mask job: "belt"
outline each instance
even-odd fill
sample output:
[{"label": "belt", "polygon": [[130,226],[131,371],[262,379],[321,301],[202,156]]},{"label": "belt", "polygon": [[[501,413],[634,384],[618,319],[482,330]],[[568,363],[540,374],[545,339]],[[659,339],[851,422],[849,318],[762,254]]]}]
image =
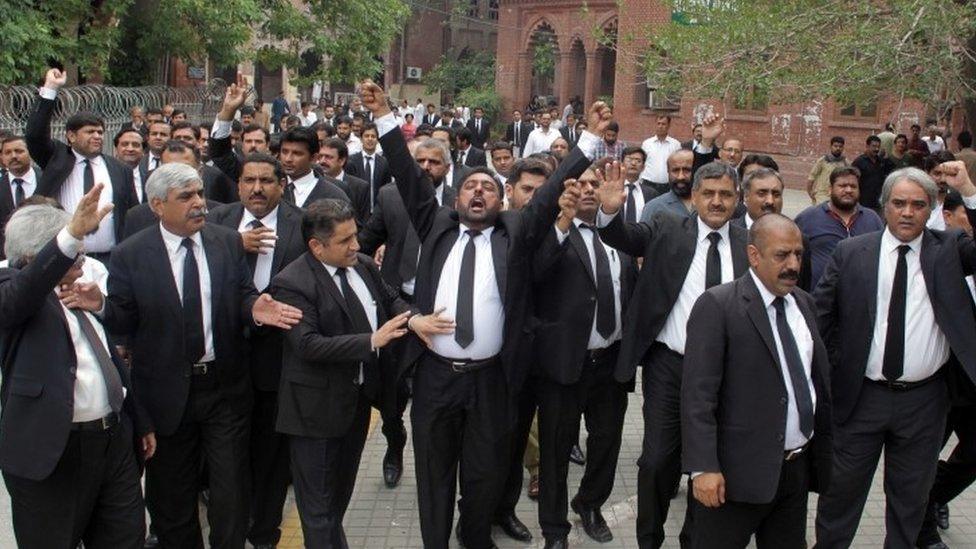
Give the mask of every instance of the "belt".
[{"label": "belt", "polygon": [[601,362],[619,351],[620,344],[619,340],[609,346],[604,348],[586,350],[586,362],[592,363]]},{"label": "belt", "polygon": [[192,376],[204,376],[209,374],[213,370],[214,366],[214,361],[209,361],[211,362],[196,363],[191,366],[190,372]]},{"label": "belt", "polygon": [[907,391],[926,385],[938,377],[940,377],[937,373],[927,378],[919,381],[906,381],[876,380],[866,378],[870,383],[881,386],[893,391],[902,392]]},{"label": "belt", "polygon": [[428,353],[431,358],[435,361],[447,366],[457,373],[467,373],[476,371],[498,363],[498,355],[493,356],[485,359],[474,360],[466,359],[456,359],[444,357],[433,353]]},{"label": "belt", "polygon": [[803,455],[809,447],[809,442],[798,448],[792,450],[788,450],[784,452],[784,461],[787,462],[793,461],[797,459]]},{"label": "belt", "polygon": [[120,423],[120,415],[114,411],[109,414],[99,419],[89,421],[72,423],[71,429],[72,431],[101,432],[109,430],[115,427]]}]

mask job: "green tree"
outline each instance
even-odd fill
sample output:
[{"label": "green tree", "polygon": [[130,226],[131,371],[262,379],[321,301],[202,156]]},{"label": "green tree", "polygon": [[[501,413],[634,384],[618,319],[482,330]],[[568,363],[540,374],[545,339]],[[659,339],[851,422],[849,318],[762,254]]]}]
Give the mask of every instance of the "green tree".
[{"label": "green tree", "polygon": [[672,2],[672,23],[647,32],[651,47],[646,51],[644,68],[650,83],[666,93],[683,93],[700,97],[722,97],[745,102],[758,88],[775,104],[831,97],[843,104],[865,104],[885,97],[912,98],[940,108],[957,101],[971,101],[976,96],[973,39],[976,35],[976,3],[959,0],[886,0],[878,2],[855,2],[836,0],[750,0],[728,1],[682,0]]},{"label": "green tree", "polygon": [[478,88],[484,86],[486,82],[493,83],[495,76],[495,57],[490,51],[480,51],[472,55],[462,54],[452,49],[442,56],[437,65],[427,72],[423,79],[427,93],[442,93],[453,97],[465,90]]}]

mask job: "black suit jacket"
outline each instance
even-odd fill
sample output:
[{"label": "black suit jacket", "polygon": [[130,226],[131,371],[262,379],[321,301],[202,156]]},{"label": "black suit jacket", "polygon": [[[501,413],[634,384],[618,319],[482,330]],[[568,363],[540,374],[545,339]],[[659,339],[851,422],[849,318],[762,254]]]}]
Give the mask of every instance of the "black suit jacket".
[{"label": "black suit jacket", "polygon": [[468,167],[487,167],[487,158],[484,150],[472,145],[468,150],[464,160],[464,165]]},{"label": "black suit jacket", "polygon": [[236,196],[236,185],[239,180],[242,164],[242,160],[235,152],[231,144],[231,139],[229,135],[223,138],[209,138],[208,143],[208,150],[213,166],[225,174],[232,183]]},{"label": "black suit jacket", "polygon": [[[359,333],[353,327],[345,299],[324,265],[306,252],[274,278],[272,292],[276,298],[302,310],[303,317],[299,324],[286,333],[283,358],[277,422],[277,431],[303,437],[326,438],[343,436],[348,430],[361,397],[375,399],[381,395],[381,370],[393,371],[393,367],[383,367],[384,363],[393,364],[390,345],[377,353],[371,350],[371,332]],[[359,262],[353,268],[365,282],[377,306],[377,327],[381,326],[390,318],[408,309],[395,290],[384,283],[376,267],[368,256],[359,253]],[[357,386],[360,365],[363,365],[364,387]]]},{"label": "black suit jacket", "polygon": [[575,146],[579,140],[580,134],[578,130],[575,134],[571,140],[570,133],[570,128],[565,126],[559,129],[561,136],[568,142],[570,147]]},{"label": "black suit jacket", "polygon": [[[362,253],[373,256],[379,247],[385,243],[386,247],[380,269],[382,277],[394,288],[400,288],[405,281],[401,275],[401,266],[403,262],[413,260],[415,269],[417,258],[404,258],[404,249],[407,237],[418,238],[399,192],[395,186],[388,186],[380,189],[379,198],[370,219],[359,232],[358,237]],[[454,208],[456,193],[452,187],[444,184],[442,200],[445,206]]]},{"label": "black suit jacket", "polygon": [[719,158],[718,151],[719,149],[717,145],[713,145],[712,150],[706,154],[699,153],[697,150],[693,150],[693,160],[692,175],[702,166],[716,160]]},{"label": "black suit jacket", "polygon": [[[250,364],[251,368],[251,379],[255,389],[261,391],[277,391],[280,380],[283,335],[281,330],[246,330],[251,348]],[[276,231],[277,239],[272,254],[271,279],[304,253],[307,249],[301,233],[302,211],[293,205],[282,200],[278,205]],[[239,202],[219,206],[209,213],[207,221],[237,231],[244,214],[244,206]],[[245,252],[246,257],[257,255]]]},{"label": "black suit jacket", "polygon": [[[887,315],[887,311],[877,311],[878,271],[883,231],[879,231],[843,240],[838,244],[814,292],[818,311],[818,323],[831,360],[835,416],[838,425],[846,422],[858,401],[866,370],[866,365],[872,342],[875,320],[878,314]],[[937,231],[926,229],[922,240],[920,260],[922,273],[937,324],[947,338],[953,353],[970,380],[976,380],[976,323],[970,303],[971,295],[963,278],[976,270],[976,243],[959,230]],[[976,211],[966,210],[972,223],[976,220]]]},{"label": "black suit jacket", "polygon": [[343,200],[349,202],[355,206],[350,197],[344,190],[337,186],[334,179],[330,178],[326,179],[324,176],[319,178],[317,183],[302,206],[302,208],[306,207],[316,201],[322,199],[334,199]]},{"label": "black suit jacket", "polygon": [[505,141],[516,145],[516,136],[518,139],[517,146],[524,147],[525,144],[531,131],[535,129],[535,125],[530,122],[522,121],[519,128],[519,134],[517,137],[515,133],[515,126],[514,122],[509,124],[507,127],[505,137]]},{"label": "black suit jacket", "polygon": [[152,154],[147,152],[140,161],[138,165],[142,190],[143,202],[147,201],[145,191],[145,186],[148,179],[154,170],[149,170],[149,161]]},{"label": "black suit jacket", "polygon": [[422,123],[432,125],[430,126],[435,126],[439,125],[440,121],[440,117],[438,115],[424,114],[422,118]]},{"label": "black suit jacket", "polygon": [[[812,275],[811,258],[811,249],[809,241],[805,235],[801,235],[802,237],[803,253],[801,259],[801,267],[798,284],[800,288],[807,292],[813,291],[811,279]],[[731,219],[730,224],[735,225],[747,230],[745,216],[749,214],[747,213],[741,217]]]},{"label": "black suit jacket", "polygon": [[[174,433],[180,424],[190,389],[190,364],[183,357],[182,306],[159,225],[142,231],[117,246],[111,257],[104,316],[105,324],[114,335],[129,336],[133,384],[157,432],[164,436]],[[248,346],[244,336],[245,327],[254,328],[251,311],[257,297],[238,231],[208,223],[201,231],[210,276],[212,323],[216,373],[224,405],[239,413],[246,413],[252,401]]]},{"label": "black suit jacket", "polygon": [[491,122],[486,118],[482,118],[481,123],[481,131],[479,132],[476,125],[475,119],[472,118],[467,121],[466,127],[472,132],[472,144],[476,147],[484,149],[490,138]]},{"label": "black suit jacket", "polygon": [[463,165],[454,164],[451,184],[455,191],[459,188],[461,184],[473,170],[471,167]]},{"label": "black suit jacket", "polygon": [[[534,259],[534,296],[537,321],[535,356],[536,372],[547,379],[566,385],[578,382],[582,373],[595,312],[594,307],[597,297],[596,278],[584,239],[583,235],[573,222],[565,240],[560,245],[554,228],[544,237]],[[621,267],[620,278],[621,321],[625,318],[637,275],[636,262],[629,256],[606,246],[607,252],[618,254]]]},{"label": "black suit jacket", "polygon": [[[152,210],[148,203],[143,203],[129,209],[125,214],[125,231],[123,240],[127,239],[148,227],[158,225],[159,219]],[[212,210],[222,205],[209,199],[206,201],[208,210]]]},{"label": "black suit jacket", "polygon": [[[4,170],[3,175],[0,179],[0,259],[4,259],[5,226],[10,217],[15,209],[14,198],[10,181],[11,179],[9,171]],[[35,177],[35,181],[39,181],[41,176],[41,170],[35,167],[32,167]]]},{"label": "black suit jacket", "polygon": [[[343,179],[341,180],[326,176],[322,178],[329,181],[342,190],[352,204],[356,213],[355,218],[358,226],[363,227],[369,218],[372,210],[372,206],[369,183],[362,179],[345,173]],[[311,204],[311,198],[307,203]]]},{"label": "black suit jacket", "polygon": [[[378,193],[379,189],[391,181],[391,175],[387,159],[382,154],[374,154],[372,165],[373,177],[372,181],[373,189],[373,207],[378,199]],[[345,165],[344,171],[348,174],[363,180],[367,182],[364,165],[364,154],[360,152],[350,156]]]},{"label": "black suit jacket", "polygon": [[[24,269],[0,269],[0,357],[2,361],[2,384],[0,391],[3,412],[0,418],[0,468],[5,473],[33,480],[43,480],[52,473],[65,450],[72,424],[75,378],[77,360],[64,312],[53,290],[75,261],[60,252],[56,239],[52,239]],[[116,355],[111,344],[108,350],[128,392],[122,410],[135,421],[136,432],[141,435],[150,431],[134,399],[136,394],[129,382],[128,370]]]},{"label": "black suit jacket", "polygon": [[[650,223],[625,223],[618,214],[608,226],[600,230],[601,237],[606,244],[632,256],[645,258],[632,296],[636,306],[629,307],[624,325],[621,349],[615,374],[618,381],[628,382],[634,379],[637,367],[663,327],[677,299],[695,255],[698,233],[698,216],[679,217],[667,211],[663,211],[653,217]],[[730,225],[729,230],[734,277],[745,273],[749,266],[746,251],[749,233],[742,228]]]},{"label": "black suit jacket", "polygon": [[204,164],[201,168],[201,177],[204,187],[204,195],[208,199],[218,203],[225,204],[236,202],[240,200],[237,189],[237,180],[232,180],[218,168]]},{"label": "black suit jacket", "polygon": [[[520,388],[526,376],[526,368],[532,347],[531,304],[531,258],[545,232],[550,230],[559,210],[557,202],[565,180],[582,174],[591,163],[578,148],[574,148],[544,185],[537,190],[533,201],[520,211],[503,211],[498,216],[491,237],[495,274],[505,313],[501,361],[512,394]],[[398,128],[379,138],[387,156],[407,212],[423,244],[417,272],[415,299],[417,309],[425,314],[431,313],[442,268],[460,230],[458,214],[452,208],[438,206],[431,181],[413,159]],[[411,344],[401,365],[404,371],[425,349],[416,337],[412,337]]]},{"label": "black suit jacket", "polygon": [[[783,459],[787,417],[787,386],[792,380],[784,378],[774,337],[775,326],[771,324],[761,295],[751,275],[747,273],[733,282],[711,288],[698,299],[689,317],[687,346],[683,366],[681,405],[682,462],[684,472],[722,472],[726,481],[726,496],[730,501],[758,504],[770,503],[777,493]],[[808,293],[796,289],[793,294],[813,339],[812,379],[816,395],[814,434],[812,439],[811,486],[824,490],[829,482],[832,453],[830,379],[830,367],[826,349],[817,332],[815,303]]]},{"label": "black suit jacket", "polygon": [[[56,105],[56,100],[38,98],[35,109],[30,115],[25,130],[25,138],[30,155],[43,172],[37,183],[36,194],[58,199],[62,186],[73,170],[76,163],[76,158],[71,147],[60,141],[51,139],[50,130],[51,118]],[[112,200],[115,212],[124,212],[138,202],[134,187],[132,169],[109,156],[101,155],[109,175],[112,188]],[[118,213],[113,215],[115,239],[117,243],[121,242],[124,236],[125,215]]]}]

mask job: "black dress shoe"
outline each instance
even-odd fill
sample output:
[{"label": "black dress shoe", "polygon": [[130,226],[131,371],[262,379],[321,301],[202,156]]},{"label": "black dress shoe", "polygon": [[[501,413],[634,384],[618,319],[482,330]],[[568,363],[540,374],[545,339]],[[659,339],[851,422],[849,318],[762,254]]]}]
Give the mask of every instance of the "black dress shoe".
[{"label": "black dress shoe", "polygon": [[[460,522],[459,520],[455,527],[455,536],[457,540],[459,548],[464,549],[465,546],[462,540],[461,533]],[[489,549],[498,549],[496,544],[492,543]]]},{"label": "black dress shoe", "polygon": [[570,461],[578,465],[585,465],[585,456],[579,444],[577,444],[572,447],[569,457]]},{"label": "black dress shoe", "polygon": [[501,528],[507,536],[517,541],[524,542],[530,542],[533,536],[525,524],[519,520],[517,516],[513,514],[496,519],[495,524]]},{"label": "black dress shoe", "polygon": [[561,538],[559,539],[546,539],[544,549],[568,549],[568,543],[566,538]]},{"label": "black dress shoe", "polygon": [[402,455],[388,450],[383,461],[383,472],[384,482],[387,488],[395,488],[400,482],[402,475]]},{"label": "black dress shoe", "polygon": [[613,535],[599,509],[592,509],[584,508],[575,497],[571,503],[572,510],[580,516],[584,530],[589,537],[598,542],[602,543],[606,543],[613,540]]},{"label": "black dress shoe", "polygon": [[940,504],[936,503],[935,506],[936,520],[938,528],[946,531],[949,527],[949,509],[947,504]]}]

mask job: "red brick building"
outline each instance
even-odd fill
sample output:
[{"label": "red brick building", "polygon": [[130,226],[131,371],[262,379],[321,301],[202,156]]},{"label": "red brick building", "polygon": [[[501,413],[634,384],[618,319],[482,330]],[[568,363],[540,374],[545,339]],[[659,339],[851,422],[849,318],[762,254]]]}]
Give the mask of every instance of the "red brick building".
[{"label": "red brick building", "polygon": [[[672,24],[670,8],[659,0],[588,0],[584,11],[583,2],[568,0],[499,0],[496,89],[504,98],[506,110],[525,107],[534,95],[551,95],[561,107],[578,94],[587,105],[601,97],[612,97],[616,117],[621,126],[621,139],[637,144],[650,135],[658,112],[672,114],[672,135],[681,140],[689,139],[693,125],[712,108],[726,117],[726,135],[742,139],[746,151],[770,154],[776,158],[789,186],[802,187],[813,159],[827,152],[831,136],[840,135],[847,139],[846,155],[852,159],[862,152],[865,138],[880,131],[887,122],[895,123],[897,133],[908,133],[912,123],[923,124],[927,117],[922,105],[915,102],[883,102],[863,108],[845,108],[828,99],[793,105],[725,104],[721,101],[683,97],[679,103],[671,104],[664,98],[655,96],[639,68],[639,62],[648,42],[642,38],[655,26]],[[554,42],[555,74],[551,81],[541,81],[533,72],[533,49],[541,41]],[[627,37],[611,48],[599,44],[595,30],[610,36]]]}]

